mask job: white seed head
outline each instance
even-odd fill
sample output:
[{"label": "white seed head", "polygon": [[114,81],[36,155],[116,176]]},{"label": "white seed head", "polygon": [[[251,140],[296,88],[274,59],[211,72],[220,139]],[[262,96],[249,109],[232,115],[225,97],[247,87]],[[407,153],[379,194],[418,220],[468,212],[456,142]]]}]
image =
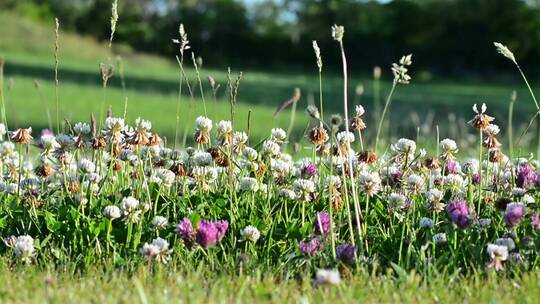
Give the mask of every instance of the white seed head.
[{"label": "white seed head", "polygon": [[516,63],[516,60],[514,54],[504,45],[498,42],[494,42],[494,44],[498,52],[508,59],[515,63]]},{"label": "white seed head", "polygon": [[339,25],[333,25],[332,28],[332,38],[337,41],[340,42],[342,42],[345,30],[343,26]]}]

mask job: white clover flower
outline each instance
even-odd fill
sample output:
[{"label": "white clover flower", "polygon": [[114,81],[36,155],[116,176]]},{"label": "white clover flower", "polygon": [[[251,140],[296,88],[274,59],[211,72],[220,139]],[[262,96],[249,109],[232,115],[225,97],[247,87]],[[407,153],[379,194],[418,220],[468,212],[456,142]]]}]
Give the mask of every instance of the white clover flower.
[{"label": "white clover flower", "polygon": [[462,189],[464,185],[464,180],[462,176],[458,174],[448,174],[448,175],[444,177],[443,182],[445,186],[449,188],[453,191],[457,191]]},{"label": "white clover flower", "polygon": [[107,117],[105,121],[104,129],[108,132],[119,132],[124,131],[126,126],[123,118],[109,117]]},{"label": "white clover flower", "polygon": [[338,141],[340,145],[345,146],[348,144],[350,144],[355,141],[355,137],[354,133],[345,131],[343,131],[336,134],[337,141]]},{"label": "white clover flower", "polygon": [[155,228],[159,229],[163,229],[163,228],[167,227],[168,223],[168,219],[163,216],[155,216],[152,220],[152,224]]},{"label": "white clover flower", "polygon": [[77,165],[78,169],[83,173],[87,174],[95,172],[96,168],[95,164],[90,160],[85,158],[81,158],[83,159],[80,159]]},{"label": "white clover flower", "polygon": [[318,271],[317,269],[315,280],[316,284],[321,285],[338,285],[341,283],[341,279],[340,274],[338,270],[330,269],[319,269]]},{"label": "white clover flower", "polygon": [[447,238],[445,233],[438,233],[434,235],[433,234],[432,241],[436,244],[440,244],[445,243],[447,242]]},{"label": "white clover flower", "polygon": [[31,258],[34,254],[35,250],[34,244],[34,240],[31,236],[27,235],[21,235],[23,236],[18,236],[15,241],[14,250],[15,255],[20,258],[25,262],[29,262]]},{"label": "white clover flower", "polygon": [[171,187],[173,184],[175,180],[175,173],[170,170],[162,168],[160,168],[155,171],[155,176],[160,182],[162,186],[167,187]]},{"label": "white clover flower", "polygon": [[416,193],[423,191],[425,185],[425,181],[423,177],[419,175],[415,174],[411,174],[406,180],[408,188],[412,191]]},{"label": "white clover flower", "polygon": [[143,118],[139,117],[135,120],[135,123],[136,129],[141,130],[147,131],[151,130],[152,126],[152,124],[150,121],[142,119]]},{"label": "white clover flower", "polygon": [[420,226],[420,228],[426,228],[430,229],[434,227],[435,225],[434,221],[431,219],[426,217],[422,217],[419,224]]},{"label": "white clover flower", "polygon": [[379,192],[381,188],[381,179],[378,173],[376,172],[362,171],[364,172],[360,172],[358,176],[358,180],[359,190],[364,193],[371,197],[372,196],[373,196]]},{"label": "white clover flower", "polygon": [[134,197],[128,196],[130,197],[124,197],[121,202],[121,208],[122,212],[126,218],[127,221],[132,222],[136,222],[139,220],[139,216],[141,212],[140,207],[140,202],[136,199]]},{"label": "white clover flower", "polygon": [[40,142],[45,154],[60,148],[61,147],[59,143],[57,141],[54,135],[48,134],[46,134],[42,136],[41,135]]},{"label": "white clover flower", "polygon": [[119,218],[120,218],[121,214],[121,210],[117,206],[111,205],[104,207],[104,216],[112,220]]},{"label": "white clover flower", "polygon": [[193,158],[195,166],[207,166],[211,165],[213,161],[212,156],[210,153],[203,151],[196,151],[193,156]]},{"label": "white clover flower", "polygon": [[280,147],[276,142],[269,140],[265,140],[262,148],[263,154],[271,156],[271,157],[279,155],[280,151]]},{"label": "white clover flower", "polygon": [[279,196],[290,200],[295,200],[297,196],[296,195],[294,191],[289,189],[283,188],[285,189],[280,189],[279,194]]},{"label": "white clover flower", "polygon": [[497,125],[493,124],[490,124],[482,131],[487,134],[486,135],[491,136],[495,136],[500,133],[500,129]]},{"label": "white clover flower", "polygon": [[443,200],[444,194],[443,192],[435,188],[432,188],[427,192],[426,197],[429,203],[437,203]]},{"label": "white clover flower", "polygon": [[451,155],[458,152],[458,148],[456,143],[454,140],[446,138],[446,139],[441,140],[440,144],[439,145],[440,149],[443,151],[443,155]]},{"label": "white clover flower", "polygon": [[203,116],[198,116],[200,117],[197,117],[195,122],[196,126],[196,129],[202,132],[203,132],[207,133],[211,131],[212,127],[212,120],[208,118]]},{"label": "white clover flower", "polygon": [[243,177],[240,181],[240,188],[242,191],[251,192],[256,192],[259,190],[259,186],[258,182],[255,178],[249,177]]},{"label": "white clover flower", "polygon": [[299,199],[301,199],[305,201],[311,201],[311,194],[315,192],[316,189],[313,181],[305,179],[296,179],[293,186],[295,191],[295,192]]},{"label": "white clover flower", "polygon": [[11,154],[15,152],[15,146],[13,142],[7,141],[5,141],[0,144],[0,154],[5,155]]},{"label": "white clover flower", "polygon": [[277,143],[284,143],[286,139],[287,135],[285,131],[283,129],[279,128],[273,128],[271,131],[271,139]]},{"label": "white clover flower", "polygon": [[260,238],[260,231],[255,227],[251,225],[247,226],[241,231],[242,238],[243,236],[245,239],[250,241],[254,243]]},{"label": "white clover flower", "polygon": [[394,207],[401,208],[405,207],[405,206],[407,202],[407,198],[402,194],[393,192],[389,195],[388,200],[390,205]]},{"label": "white clover flower", "polygon": [[232,123],[233,122],[229,121],[222,120],[217,123],[216,127],[218,134],[230,134],[232,131]]},{"label": "white clover flower", "polygon": [[516,246],[514,241],[512,238],[508,237],[504,237],[496,239],[495,244],[500,246],[504,246],[508,248],[508,251],[510,251],[514,250]]},{"label": "white clover flower", "polygon": [[501,263],[507,260],[509,255],[509,251],[507,247],[505,246],[498,245],[494,244],[488,244],[487,249],[488,256],[490,257],[491,261],[488,267],[497,269],[495,270],[497,271],[502,270],[503,267]]},{"label": "white clover flower", "polygon": [[340,177],[335,175],[331,175],[326,177],[326,184],[329,188],[331,185],[334,189],[342,187],[341,186],[341,179]]},{"label": "white clover flower", "polygon": [[151,244],[145,243],[141,249],[140,248],[140,253],[148,260],[154,261],[166,264],[169,259],[168,255],[170,251],[169,250],[169,244],[165,239],[159,238],[154,239]]},{"label": "white clover flower", "polygon": [[254,161],[257,159],[258,155],[257,151],[254,149],[250,147],[246,147],[242,152],[242,154],[246,159],[250,161]]},{"label": "white clover flower", "polygon": [[414,154],[416,150],[416,143],[412,140],[404,138],[400,138],[396,143],[391,145],[391,149],[398,154]]},{"label": "white clover flower", "polygon": [[244,132],[234,132],[233,137],[233,145],[236,146],[241,146],[246,144],[248,140],[248,135]]},{"label": "white clover flower", "polygon": [[88,134],[91,132],[91,128],[89,124],[88,123],[78,122],[74,125],[73,129],[75,133],[80,134]]},{"label": "white clover flower", "polygon": [[55,138],[61,149],[65,151],[69,151],[73,146],[75,142],[73,138],[71,136],[64,134],[59,134]]},{"label": "white clover flower", "polygon": [[467,174],[468,175],[477,174],[479,171],[479,163],[477,159],[468,159],[470,160],[466,160],[461,166],[462,166],[463,173]]}]

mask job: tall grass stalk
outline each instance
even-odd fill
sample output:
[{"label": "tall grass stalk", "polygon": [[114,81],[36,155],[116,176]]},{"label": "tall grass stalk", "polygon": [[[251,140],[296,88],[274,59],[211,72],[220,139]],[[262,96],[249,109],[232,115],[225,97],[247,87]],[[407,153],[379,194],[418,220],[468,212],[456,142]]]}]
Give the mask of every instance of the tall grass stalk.
[{"label": "tall grass stalk", "polygon": [[36,80],[34,80],[34,84],[37,91],[38,91],[38,95],[40,99],[44,105],[45,111],[47,117],[48,125],[49,130],[53,130],[53,126],[52,119],[50,111],[49,105],[45,99],[44,99],[42,90],[41,89],[41,84]]},{"label": "tall grass stalk", "polygon": [[116,29],[117,23],[119,17],[118,12],[118,0],[114,0],[113,4],[112,2],[111,13],[110,26],[111,30],[109,42],[109,49],[113,48],[112,47],[112,43]]},{"label": "tall grass stalk", "polygon": [[[0,58],[0,92],[1,112],[1,118],[7,130],[8,127],[7,124],[7,119],[5,103],[4,90],[4,68],[5,62],[4,58]],[[8,140],[10,140],[10,136],[7,136]]]},{"label": "tall grass stalk", "polygon": [[[350,133],[349,128],[348,101],[348,84],[347,61],[343,41],[344,28],[341,26],[334,25],[333,30],[333,38],[338,42],[341,54],[343,75],[343,104],[345,120],[345,128],[348,135]],[[347,155],[348,164],[349,168],[349,177],[351,185],[351,190],[355,212],[355,216],[357,224],[359,242],[358,243],[363,254],[363,248],[362,241],[363,237],[361,232],[360,217],[361,210],[359,205],[359,201],[356,189],[356,184],[353,171],[354,169],[351,156]],[[346,142],[348,153],[350,153],[351,147],[348,139]],[[344,183],[345,188],[347,183]]]},{"label": "tall grass stalk", "polygon": [[117,56],[116,59],[117,64],[121,83],[122,90],[124,97],[124,107],[123,118],[126,119],[128,106],[128,97],[126,91],[125,75],[124,68],[123,60],[122,60],[121,56]]},{"label": "tall grass stalk", "polygon": [[57,133],[60,134],[60,118],[59,85],[58,75],[59,61],[59,28],[60,26],[58,18],[55,18],[55,38],[54,49],[55,71],[55,90],[56,112],[56,123]]},{"label": "tall grass stalk", "polygon": [[206,117],[207,115],[207,111],[206,107],[204,90],[202,85],[202,81],[200,75],[199,64],[198,66],[197,61],[193,52],[191,53],[192,57],[192,61],[196,72],[197,79],[199,84],[200,92],[203,104],[204,114]]},{"label": "tall grass stalk", "polygon": [[[523,71],[517,61],[513,53],[504,45],[495,41],[494,44],[500,54],[512,61],[518,70],[521,76],[524,81],[536,107],[536,112],[535,117],[540,113],[540,107],[537,100],[535,95]],[[536,158],[538,159],[540,156],[540,121],[539,119],[537,130],[537,151]]]},{"label": "tall grass stalk", "polygon": [[380,67],[379,66],[375,66],[373,70],[373,80],[372,84],[373,88],[373,97],[374,111],[375,117],[381,116],[380,115],[380,99],[381,83],[380,78],[381,80],[381,74],[382,72]]},{"label": "tall grass stalk", "polygon": [[[180,69],[180,74],[178,94],[177,102],[176,119],[174,141],[174,150],[177,146],[178,137],[178,133],[180,117],[180,109],[182,94],[182,89],[183,81],[185,78],[187,87],[189,91],[191,97],[193,98],[193,94],[190,86],[188,78],[186,76],[184,68],[183,69],[184,53],[185,51],[190,49],[190,47],[187,33],[182,23],[179,26],[179,39],[172,39],[173,43],[179,44],[179,50],[180,56],[176,55],[176,59]],[[184,135],[183,144],[185,147],[185,142],[187,134],[187,130],[184,130]]]},{"label": "tall grass stalk", "polygon": [[317,42],[315,40],[312,42],[314,51],[316,56],[316,61],[318,69],[319,83],[319,100],[320,106],[319,104],[320,118],[320,127],[324,126],[323,125],[324,120],[323,101],[322,79],[322,71],[323,65],[322,58],[320,53],[320,49],[318,46]]},{"label": "tall grass stalk", "polygon": [[510,159],[513,159],[513,150],[514,146],[513,141],[513,111],[515,102],[517,98],[517,96],[516,91],[513,91],[511,95],[509,106],[508,117],[508,143],[509,147]]},{"label": "tall grass stalk", "polygon": [[[180,73],[180,76],[178,90],[177,102],[176,111],[176,118],[175,131],[174,138],[173,149],[177,149],[178,133],[179,126],[180,120],[180,112],[182,95],[183,77],[183,73]],[[182,55],[179,61],[179,65],[182,66],[183,60],[183,55]]]},{"label": "tall grass stalk", "polygon": [[374,151],[376,152],[378,148],[379,141],[380,135],[384,122],[385,116],[389,108],[392,98],[392,96],[397,85],[397,81],[398,80],[394,79],[390,92],[387,98],[382,112],[379,121],[376,134],[375,147]]}]

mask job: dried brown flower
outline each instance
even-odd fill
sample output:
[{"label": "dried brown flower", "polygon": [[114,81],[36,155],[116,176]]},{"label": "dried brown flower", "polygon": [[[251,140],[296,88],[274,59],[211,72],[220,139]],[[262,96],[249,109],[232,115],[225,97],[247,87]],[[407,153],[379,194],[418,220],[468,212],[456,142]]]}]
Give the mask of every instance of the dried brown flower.
[{"label": "dried brown flower", "polygon": [[322,145],[327,142],[329,138],[328,135],[327,131],[322,127],[315,127],[309,132],[308,136],[311,143],[318,146]]},{"label": "dried brown flower", "polygon": [[373,164],[377,160],[377,156],[375,152],[373,151],[363,151],[358,154],[358,161],[360,162],[364,162],[369,164]]},{"label": "dried brown flower", "polygon": [[423,161],[423,165],[428,169],[432,170],[440,168],[440,163],[438,158],[436,157],[428,157]]},{"label": "dried brown flower", "polygon": [[474,104],[473,109],[473,110],[476,114],[474,118],[470,121],[468,123],[474,127],[478,129],[484,129],[489,126],[494,119],[494,118],[486,114],[485,113],[487,109],[487,107],[485,103],[483,103],[479,112],[476,104]]},{"label": "dried brown flower", "polygon": [[15,142],[23,145],[28,144],[33,137],[31,136],[32,128],[31,127],[27,128],[18,128],[12,136],[11,139]]}]

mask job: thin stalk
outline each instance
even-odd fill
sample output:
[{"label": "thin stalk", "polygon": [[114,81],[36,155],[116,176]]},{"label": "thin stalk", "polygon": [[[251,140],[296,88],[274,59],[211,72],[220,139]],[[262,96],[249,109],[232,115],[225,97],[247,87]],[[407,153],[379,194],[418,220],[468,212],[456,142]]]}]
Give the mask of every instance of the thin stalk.
[{"label": "thin stalk", "polygon": [[192,51],[192,58],[193,64],[195,68],[197,79],[198,79],[201,96],[203,103],[204,115],[207,116],[207,112],[206,108],[204,92],[201,79],[200,77],[200,73],[199,68],[196,61],[194,53]]},{"label": "thin stalk", "polygon": [[59,82],[58,78],[59,56],[59,22],[58,18],[55,18],[55,42],[54,46],[55,50],[54,54],[55,64],[55,89],[56,111],[56,120],[57,134],[61,133],[60,132],[60,112],[59,107],[60,109],[59,100]]},{"label": "thin stalk", "polygon": [[323,125],[324,118],[323,113],[324,113],[323,108],[323,99],[322,80],[322,70],[319,70],[319,93],[320,109],[319,107],[320,114],[320,118],[321,122],[320,123],[320,127],[324,126]]},{"label": "thin stalk", "polygon": [[[0,92],[1,112],[1,118],[7,130],[8,127],[7,124],[7,119],[4,94],[4,66],[5,62],[3,58],[0,58]],[[7,136],[8,140],[10,140],[10,136]]]},{"label": "thin stalk", "polygon": [[[540,112],[540,107],[535,96],[531,87],[524,73],[521,68],[517,62],[518,61],[514,61],[514,62],[524,81],[535,104],[537,112],[537,113]],[[536,158],[538,159],[540,156],[540,121],[538,122],[537,135],[537,151]]]},{"label": "thin stalk", "polygon": [[[349,168],[349,176],[351,185],[351,189],[355,211],[355,215],[357,224],[358,232],[359,243],[361,247],[361,252],[363,252],[362,239],[363,237],[361,231],[360,222],[360,212],[361,212],[357,195],[355,181],[353,171],[354,169],[350,155],[347,155],[348,162]],[[347,62],[344,47],[342,39],[340,39],[339,42],[342,60],[343,74],[343,95],[345,123],[346,132],[349,134],[349,127],[348,104],[348,85]],[[346,143],[347,147],[347,151],[351,151],[350,143],[347,139]]]},{"label": "thin stalk", "polygon": [[[177,149],[178,134],[180,119],[180,109],[181,99],[182,89],[183,79],[183,75],[182,70],[180,74],[178,93],[177,102],[176,116],[175,133],[174,138],[173,149]],[[183,64],[183,55],[182,54],[179,60],[178,63],[181,67]]]},{"label": "thin stalk", "polygon": [[397,84],[397,80],[394,80],[391,89],[384,106],[383,111],[380,118],[377,130],[376,137],[375,147],[375,151],[377,151],[379,140],[380,134],[384,121],[385,116],[391,102],[393,93]]},{"label": "thin stalk", "polygon": [[480,212],[482,196],[482,184],[483,180],[482,175],[482,166],[483,146],[483,133],[482,129],[479,129],[479,137],[480,141],[479,146],[479,169],[480,181],[478,185],[478,201],[477,212],[478,216],[480,216]]},{"label": "thin stalk", "polygon": [[511,100],[509,104],[508,121],[508,139],[509,143],[510,159],[513,159],[513,114],[514,104],[516,100],[516,92],[514,91],[511,96]]}]

